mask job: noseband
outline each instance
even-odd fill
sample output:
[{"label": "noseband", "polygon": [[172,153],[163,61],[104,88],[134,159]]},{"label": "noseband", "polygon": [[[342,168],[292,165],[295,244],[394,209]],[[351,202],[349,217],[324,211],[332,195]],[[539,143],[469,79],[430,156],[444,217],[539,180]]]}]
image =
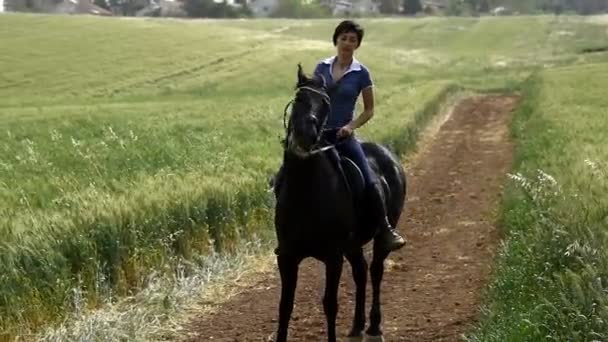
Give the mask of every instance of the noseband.
[{"label": "noseband", "polygon": [[[312,92],[319,95],[323,97],[323,101],[327,106],[329,113],[325,117],[318,134],[317,139],[314,145],[312,145],[316,147],[309,151],[306,151],[300,154],[306,157],[319,153],[326,151],[335,147],[335,145],[333,144],[322,147],[318,147],[320,139],[324,131],[328,131],[324,127],[331,112],[331,108],[330,99],[329,95],[321,91],[311,87],[306,86],[302,86],[297,88],[297,94],[301,91],[307,91]],[[286,120],[288,107],[296,100],[291,100],[285,107],[284,112],[284,116],[283,121],[286,132],[286,137],[290,136],[289,135],[290,125],[288,127]]]}]

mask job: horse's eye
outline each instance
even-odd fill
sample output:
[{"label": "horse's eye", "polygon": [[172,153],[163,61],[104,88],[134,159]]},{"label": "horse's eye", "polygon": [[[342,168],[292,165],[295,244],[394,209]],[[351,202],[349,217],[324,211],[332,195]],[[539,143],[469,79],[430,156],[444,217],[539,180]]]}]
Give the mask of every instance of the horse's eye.
[{"label": "horse's eye", "polygon": [[311,123],[315,125],[317,125],[318,121],[318,119],[314,116],[312,115],[308,117],[309,124],[310,123]]}]

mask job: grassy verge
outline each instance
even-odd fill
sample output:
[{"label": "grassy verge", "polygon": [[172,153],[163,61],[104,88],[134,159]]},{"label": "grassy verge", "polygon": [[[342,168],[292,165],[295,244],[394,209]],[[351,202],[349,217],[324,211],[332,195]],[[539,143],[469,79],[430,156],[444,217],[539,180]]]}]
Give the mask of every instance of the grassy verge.
[{"label": "grassy verge", "polygon": [[[32,217],[32,228],[20,234],[15,234],[1,245],[3,277],[0,301],[2,312],[0,323],[11,333],[10,327],[17,328],[15,334],[30,333],[27,329],[38,327],[63,316],[71,309],[73,289],[78,288],[88,308],[95,308],[108,298],[129,295],[147,286],[147,276],[152,272],[170,274],[176,270],[176,262],[183,258],[194,261],[197,255],[208,255],[216,252],[230,255],[235,249],[238,241],[267,234],[271,216],[269,197],[262,182],[242,179],[231,183],[225,180],[196,178],[175,180],[168,176],[155,188],[156,192],[141,191],[96,202],[93,206],[51,217]],[[186,274],[193,269],[185,269]]]},{"label": "grassy verge", "polygon": [[203,315],[216,309],[216,306],[229,299],[243,288],[257,279],[255,272],[266,272],[274,263],[270,250],[272,246],[269,239],[250,239],[241,241],[234,254],[209,253],[203,257],[201,255],[195,263],[182,259],[177,262],[175,272],[168,274],[154,272],[147,276],[148,285],[138,293],[115,300],[111,296],[104,298],[105,304],[97,310],[87,310],[82,293],[76,288],[73,294],[73,309],[60,325],[48,327],[38,335],[40,341],[117,341],[121,340],[134,341],[163,341],[179,339],[189,317]]},{"label": "grassy verge", "polygon": [[565,67],[542,72],[529,79],[524,88],[526,99],[517,113],[512,127],[517,140],[516,163],[504,203],[503,220],[506,236],[497,265],[496,278],[490,287],[482,321],[470,336],[470,340],[487,341],[508,341],[571,340],[599,341],[608,339],[608,303],[606,295],[608,288],[608,254],[605,248],[608,242],[608,201],[605,194],[608,189],[608,137],[605,133],[608,128],[608,100],[603,91],[608,85],[608,64]]}]

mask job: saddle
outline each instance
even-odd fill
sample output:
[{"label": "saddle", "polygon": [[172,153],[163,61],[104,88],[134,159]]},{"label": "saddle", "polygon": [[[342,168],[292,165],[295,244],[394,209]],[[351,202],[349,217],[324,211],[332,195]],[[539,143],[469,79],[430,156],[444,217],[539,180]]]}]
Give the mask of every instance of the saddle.
[{"label": "saddle", "polygon": [[[353,199],[356,208],[360,207],[365,199],[365,181],[362,172],[358,166],[349,158],[340,154],[335,149],[333,161],[334,161],[334,166],[343,179]],[[336,155],[338,160],[334,160]]]}]

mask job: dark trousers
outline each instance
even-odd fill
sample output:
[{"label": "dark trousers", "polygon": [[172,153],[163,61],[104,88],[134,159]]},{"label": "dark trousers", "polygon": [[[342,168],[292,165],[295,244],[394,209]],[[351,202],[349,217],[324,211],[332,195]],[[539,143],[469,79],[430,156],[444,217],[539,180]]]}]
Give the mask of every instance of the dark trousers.
[{"label": "dark trousers", "polygon": [[363,175],[367,188],[374,184],[374,176],[366,158],[360,143],[354,136],[337,141],[336,135],[337,130],[331,130],[324,133],[325,140],[333,144],[337,142],[336,149],[340,154],[349,158],[359,167]]},{"label": "dark trousers", "polygon": [[[346,156],[354,162],[360,169],[364,178],[365,184],[365,194],[366,210],[370,212],[373,221],[378,224],[374,228],[374,236],[378,231],[386,231],[386,229],[392,229],[387,217],[387,211],[381,191],[381,187],[376,176],[371,169],[361,145],[360,141],[353,136],[343,139],[337,139],[336,134],[337,131],[332,130],[324,132],[324,140],[331,144],[335,144],[336,148],[340,155]],[[334,153],[334,158],[338,157]]]}]

